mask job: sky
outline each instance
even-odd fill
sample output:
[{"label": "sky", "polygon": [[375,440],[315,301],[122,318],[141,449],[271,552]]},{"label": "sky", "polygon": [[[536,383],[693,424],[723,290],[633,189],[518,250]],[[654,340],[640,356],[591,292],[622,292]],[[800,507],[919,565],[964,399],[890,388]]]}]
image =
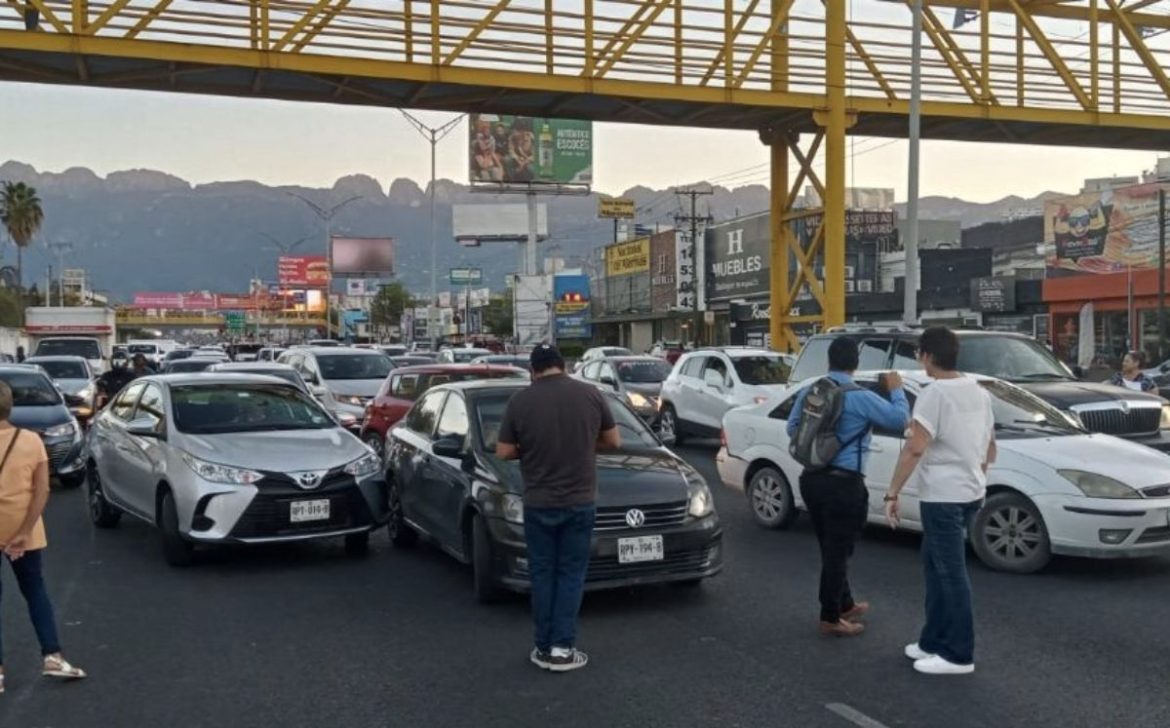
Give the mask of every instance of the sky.
[{"label": "sky", "polygon": [[[370,175],[386,186],[396,177],[429,180],[429,146],[396,110],[275,101],[0,82],[0,162],[17,159],[45,172],[86,166],[100,175],[127,169],[148,168],[173,174],[194,183],[247,179],[264,183],[329,187],[339,177],[358,173]],[[974,202],[990,202],[1011,194],[1030,197],[1045,191],[1076,192],[1085,178],[1139,174],[1154,166],[1157,155],[1146,152],[927,141],[922,146],[921,194],[959,197]],[[729,186],[768,182],[766,149],[753,132],[665,128],[624,124],[595,124],[594,189],[616,195],[637,184],[658,189],[712,179]],[[848,166],[849,186],[894,188],[898,200],[904,199],[907,175],[906,142],[863,138],[852,141]],[[438,176],[463,182],[467,180],[465,124],[437,146]],[[455,115],[438,112],[416,112],[424,122],[438,126]]]}]

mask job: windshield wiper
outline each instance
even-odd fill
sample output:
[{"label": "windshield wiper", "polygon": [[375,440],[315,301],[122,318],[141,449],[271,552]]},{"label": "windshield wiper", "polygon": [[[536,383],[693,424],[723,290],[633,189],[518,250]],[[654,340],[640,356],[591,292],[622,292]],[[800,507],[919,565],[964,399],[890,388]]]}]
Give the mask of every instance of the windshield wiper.
[{"label": "windshield wiper", "polygon": [[1013,420],[1013,424],[1018,425],[1023,425],[1038,429],[1045,429],[1052,430],[1063,433],[1081,433],[1082,430],[1071,425],[1063,425],[1049,421],[1046,419],[1042,421],[1030,420]]},{"label": "windshield wiper", "polygon": [[1039,372],[1037,373],[1033,373],[1015,376],[1013,379],[1022,380],[1033,380],[1046,379],[1067,380],[1071,378],[1066,375],[1053,372]]}]

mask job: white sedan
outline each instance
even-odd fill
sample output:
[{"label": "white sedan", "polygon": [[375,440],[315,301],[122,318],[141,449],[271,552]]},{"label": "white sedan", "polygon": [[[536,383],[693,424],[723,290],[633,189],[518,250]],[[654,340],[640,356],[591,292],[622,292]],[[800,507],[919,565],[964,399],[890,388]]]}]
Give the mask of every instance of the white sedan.
[{"label": "white sedan", "polygon": [[[1107,558],[1170,554],[1170,455],[1113,436],[1088,433],[1073,419],[1031,394],[1009,383],[986,377],[977,377],[993,398],[999,458],[989,471],[988,496],[969,533],[972,547],[983,562],[994,569],[1028,574],[1043,568],[1054,554]],[[761,404],[732,410],[723,419],[723,445],[716,458],[723,484],[745,492],[755,520],[762,525],[778,529],[792,524],[803,506],[797,484],[802,467],[789,455],[786,422],[801,386]],[[904,432],[874,431],[866,468],[866,482],[870,492],[868,520],[873,524],[885,524],[882,502],[902,446]],[[902,528],[921,531],[918,494],[908,486],[902,496]],[[931,380],[921,372],[905,372],[906,391],[912,405],[916,396]],[[857,384],[878,391],[876,375],[858,374]]]}]

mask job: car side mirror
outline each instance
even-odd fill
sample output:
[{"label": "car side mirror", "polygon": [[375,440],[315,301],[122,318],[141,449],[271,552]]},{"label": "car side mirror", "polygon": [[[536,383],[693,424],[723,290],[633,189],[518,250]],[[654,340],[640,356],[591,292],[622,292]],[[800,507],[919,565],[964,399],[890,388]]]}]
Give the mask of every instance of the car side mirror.
[{"label": "car side mirror", "polygon": [[463,458],[464,437],[451,435],[442,437],[432,443],[432,450],[435,456],[446,458],[459,459]]},{"label": "car side mirror", "polygon": [[152,420],[148,418],[139,418],[128,423],[126,427],[126,432],[132,435],[145,438],[158,439],[163,439],[162,435],[155,429],[156,423]]},{"label": "car side mirror", "polygon": [[75,394],[69,394],[67,393],[63,395],[65,403],[69,407],[78,407],[82,406],[86,403],[85,399]]},{"label": "car side mirror", "polygon": [[600,382],[612,388],[617,389],[618,385],[617,381],[613,377],[608,375],[605,375],[600,378]]},{"label": "car side mirror", "polygon": [[1077,365],[1072,368],[1073,375],[1078,379],[1085,379],[1085,371],[1083,367]]}]

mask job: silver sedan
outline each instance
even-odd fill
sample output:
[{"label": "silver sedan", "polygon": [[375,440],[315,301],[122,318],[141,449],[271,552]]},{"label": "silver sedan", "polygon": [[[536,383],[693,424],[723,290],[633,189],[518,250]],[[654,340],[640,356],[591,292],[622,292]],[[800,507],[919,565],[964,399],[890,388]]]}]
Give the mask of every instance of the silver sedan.
[{"label": "silver sedan", "polygon": [[96,417],[90,436],[89,508],[92,521],[100,528],[114,528],[124,512],[158,527],[166,560],[173,565],[190,564],[197,543],[247,543],[344,537],[348,553],[365,553],[370,531],[387,521],[385,486],[379,458],[343,428],[313,399],[285,380],[260,375],[207,374],[161,375],[137,379]]}]

